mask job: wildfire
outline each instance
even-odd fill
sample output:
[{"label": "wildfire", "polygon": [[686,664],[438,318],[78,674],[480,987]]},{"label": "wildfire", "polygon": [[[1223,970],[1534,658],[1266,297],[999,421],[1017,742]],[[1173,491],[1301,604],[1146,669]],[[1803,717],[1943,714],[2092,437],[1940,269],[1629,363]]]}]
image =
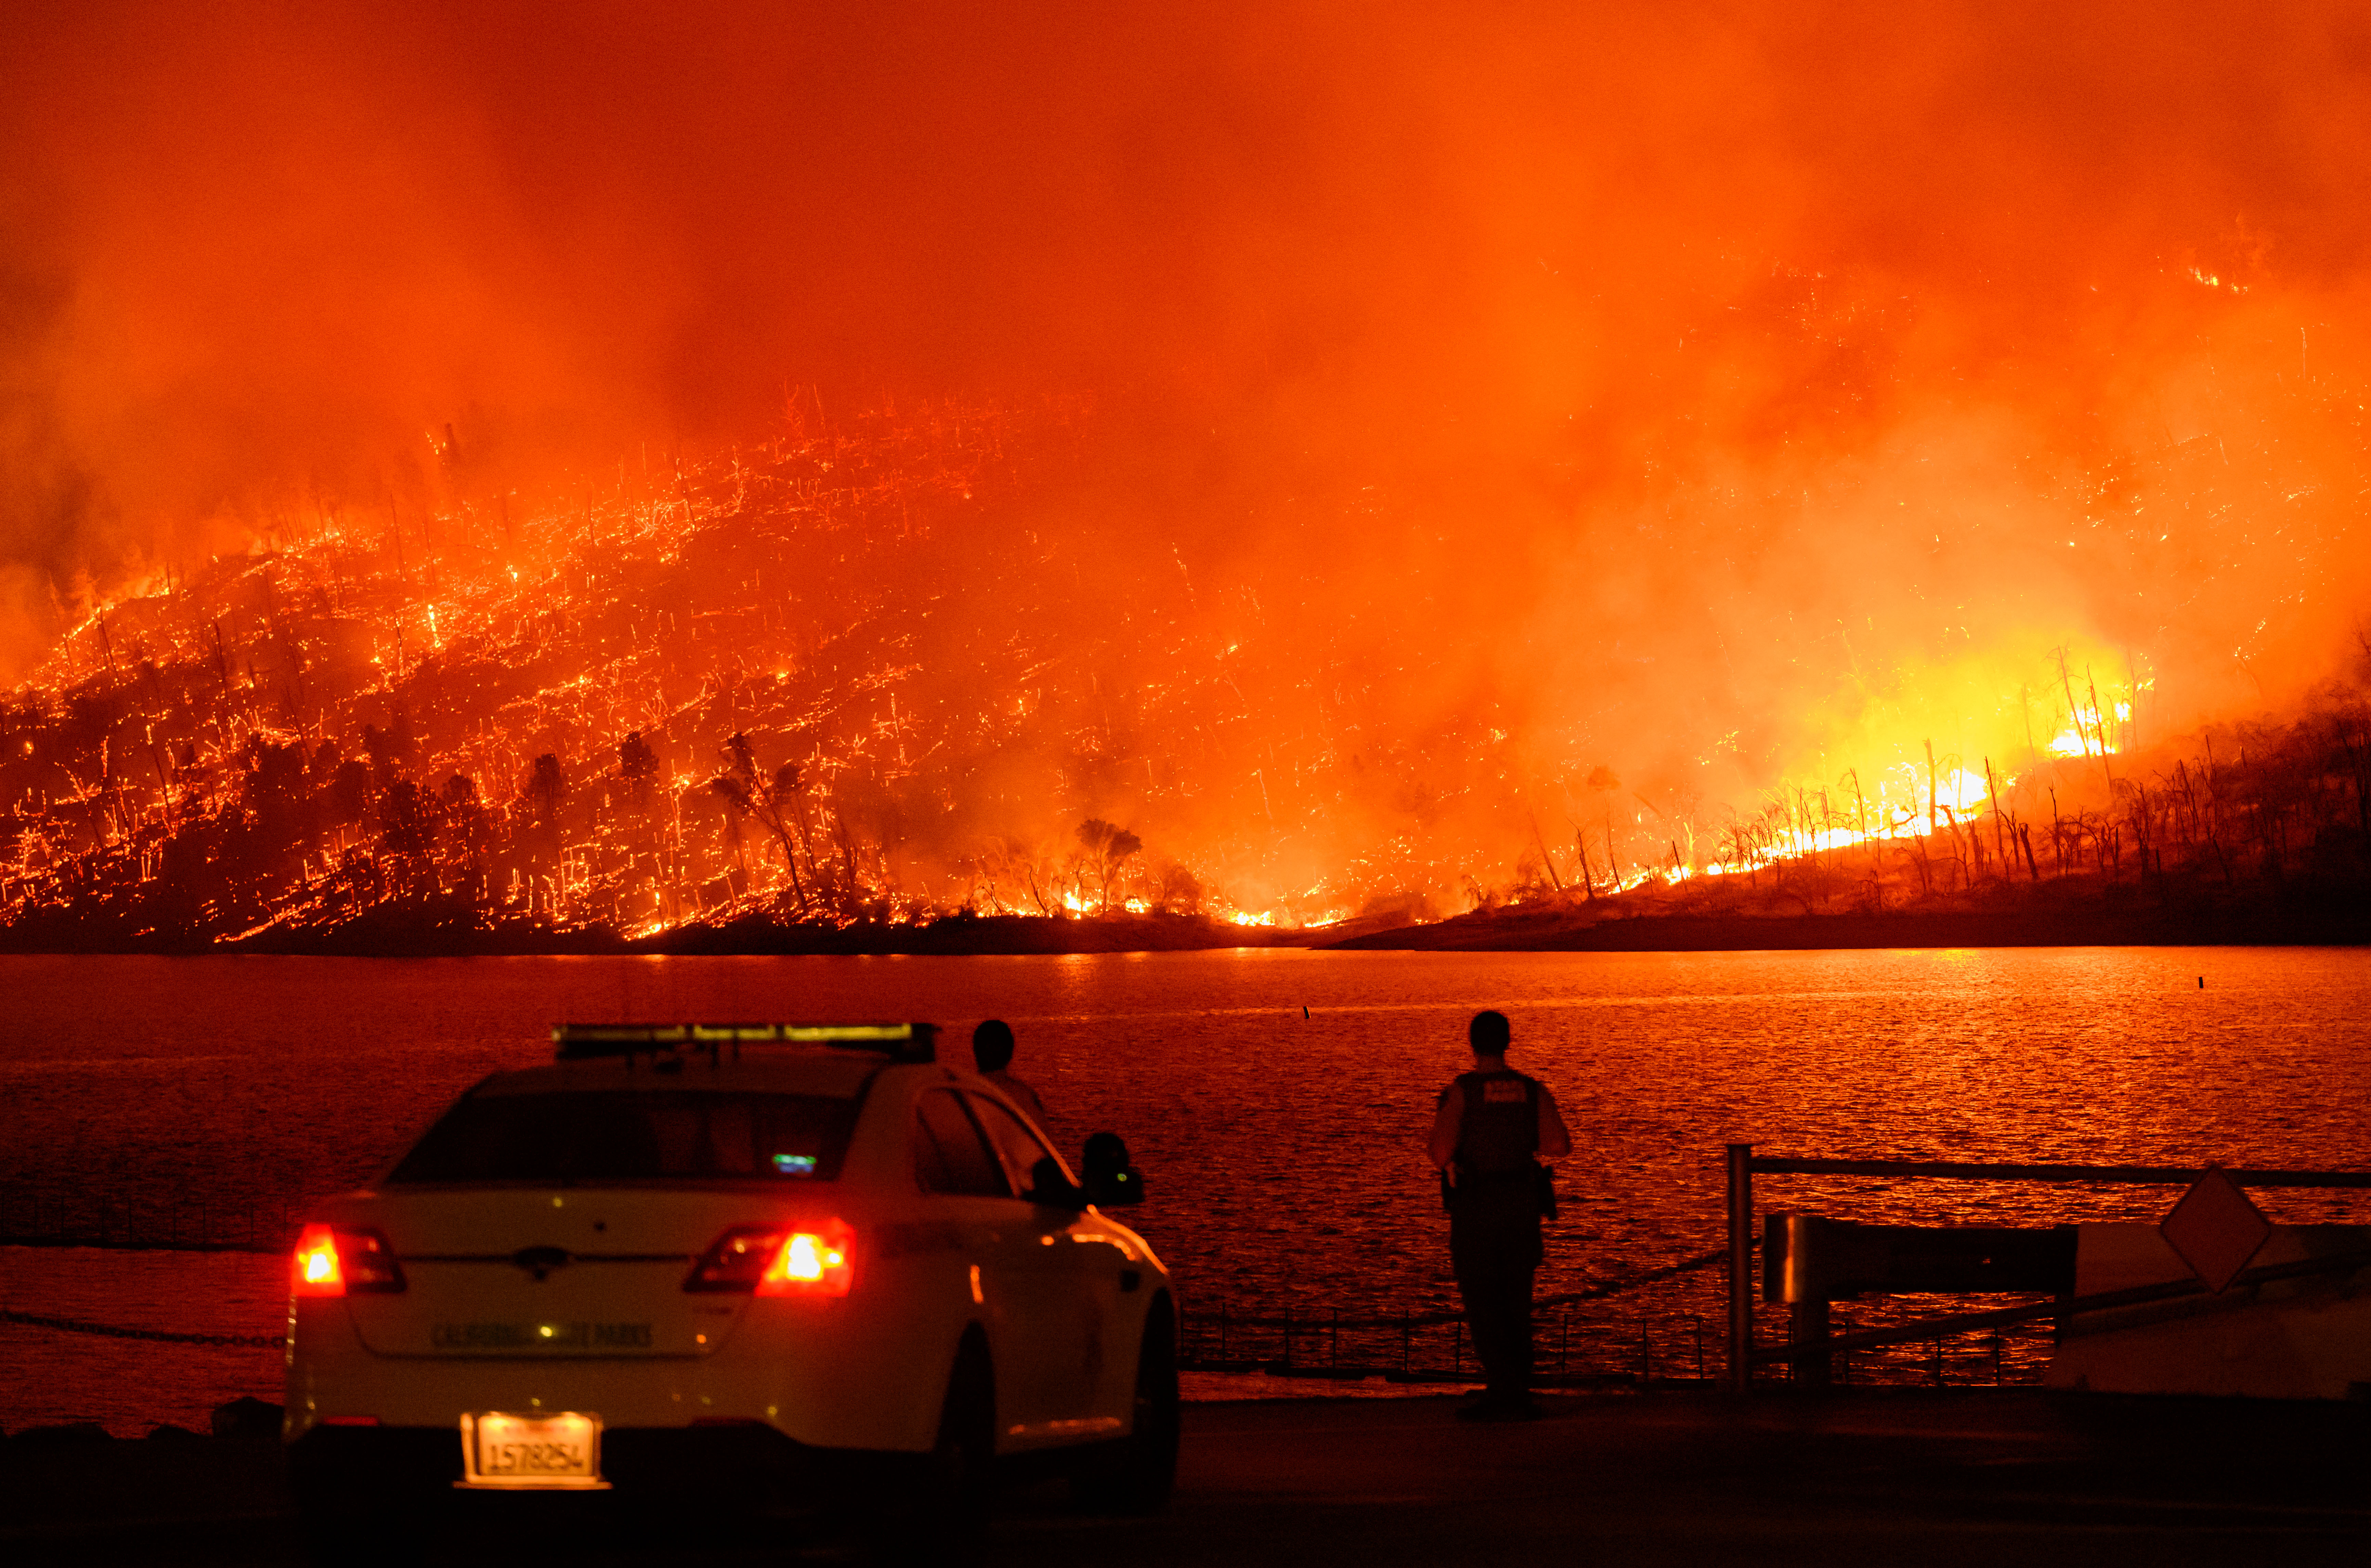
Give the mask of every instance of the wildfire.
[{"label": "wildfire", "polygon": [[903,924],[960,910],[1086,917],[1208,910],[1244,926],[1277,927],[1280,912],[1237,909],[1171,854],[1152,856],[1134,831],[1093,818],[912,851],[914,815],[984,748],[1104,745],[1066,686],[1068,651],[1021,638],[966,650],[976,708],[956,711],[922,684],[931,606],[899,605],[883,585],[912,574],[880,557],[928,546],[932,510],[1007,485],[1029,422],[992,409],[963,409],[662,464],[602,483],[573,477],[540,501],[517,491],[376,509],[386,526],[357,525],[365,509],[325,502],[307,526],[283,519],[254,551],[175,580],[173,590],[96,606],[0,712],[10,856],[0,867],[0,926],[63,925],[111,940],[248,940],[381,917],[395,937],[423,923],[526,919],[552,931],[603,926],[631,938],[747,917]]},{"label": "wildfire", "polygon": [[2069,715],[2067,724],[2052,741],[2047,748],[2053,756],[2066,757],[2111,755],[2121,749],[2110,732],[2110,721],[2118,726],[2129,723],[2133,712],[2130,702],[2119,701],[2111,704],[2112,721],[2104,721],[2098,708],[2078,705]]},{"label": "wildfire", "polygon": [[[179,579],[172,592],[98,605],[0,712],[8,861],[0,871],[0,920],[107,917],[128,936],[196,932],[235,941],[282,926],[337,923],[380,905],[426,902],[642,932],[788,903],[805,918],[897,920],[963,898],[898,886],[885,832],[913,729],[896,687],[915,669],[862,571],[807,573],[854,579],[824,626],[763,581],[792,582],[793,554],[862,555],[871,516],[886,506],[904,515],[986,482],[976,471],[1014,431],[1004,415],[976,409],[959,424],[820,435],[704,465],[679,461],[538,506],[524,495],[458,497],[360,529],[353,510],[325,503],[307,526],[283,518],[257,550]],[[1114,906],[1116,862],[1090,895],[1075,867],[1036,866],[1040,889],[1071,910]],[[743,732],[803,738],[803,755],[756,757]],[[725,499],[754,483],[779,497],[759,525]],[[731,559],[702,575],[685,558],[702,548]]]},{"label": "wildfire", "polygon": [[2149,812],[2200,811],[2113,772],[2131,753],[2145,678],[2101,679],[2105,651],[2034,647],[1906,672],[1831,727],[1830,761],[1740,807],[1625,786],[1608,766],[1509,765],[1514,732],[1483,716],[1433,761],[1454,789],[1413,803],[1428,813],[1496,778],[1506,789],[1466,820],[1498,823],[1496,846],[1405,830],[1330,865],[1299,844],[1366,768],[1355,727],[1295,757],[1269,747],[1226,789],[1186,767],[1247,710],[1248,644],[1151,605],[1125,604],[1115,621],[1174,661],[1116,718],[1113,693],[1070,628],[956,606],[1030,602],[1046,579],[1076,586],[1084,572],[1051,547],[1022,550],[963,581],[932,576],[943,536],[1021,485],[1038,423],[1004,410],[943,409],[700,456],[671,455],[532,492],[447,493],[405,505],[324,502],[310,519],[281,519],[257,548],[91,610],[33,681],[0,704],[0,927],[64,933],[59,940],[240,941],[325,927],[413,933],[510,921],[640,937],[746,920],[897,926],[963,913],[1073,917],[1199,913],[1244,930],[1324,928],[1367,916],[1419,919],[1510,898],[1583,901],[1891,855],[1928,891],[1968,886],[1985,868],[2116,862],[2125,836],[2170,830],[2122,824],[2129,792]]}]

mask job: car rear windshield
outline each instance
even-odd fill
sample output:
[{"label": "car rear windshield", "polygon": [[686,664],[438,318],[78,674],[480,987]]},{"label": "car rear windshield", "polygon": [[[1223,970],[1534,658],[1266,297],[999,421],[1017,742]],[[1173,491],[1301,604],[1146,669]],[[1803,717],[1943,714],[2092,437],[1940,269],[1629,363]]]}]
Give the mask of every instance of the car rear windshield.
[{"label": "car rear windshield", "polygon": [[827,1182],[837,1178],[858,1106],[851,1099],[787,1094],[670,1091],[576,1091],[472,1096],[462,1101],[434,1126],[393,1172],[397,1182],[469,1182],[753,1181]]}]

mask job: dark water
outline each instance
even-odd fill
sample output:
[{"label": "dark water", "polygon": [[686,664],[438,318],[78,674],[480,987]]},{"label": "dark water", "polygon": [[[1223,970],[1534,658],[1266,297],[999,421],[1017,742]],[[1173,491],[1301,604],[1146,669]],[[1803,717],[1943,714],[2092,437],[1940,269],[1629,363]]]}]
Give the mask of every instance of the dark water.
[{"label": "dark water", "polygon": [[[1443,1216],[1420,1148],[1435,1092],[1463,1064],[1463,1024],[1476,1007],[1499,1006],[1514,1020],[1517,1062],[1556,1090],[1576,1136],[1542,1290],[1564,1291],[1715,1246],[1721,1232],[1719,1148],[1732,1139],[1780,1153],[2070,1161],[2371,1167],[2371,953],[2351,950],[2089,950],[1740,954],[1389,954],[1271,951],[1058,958],[343,960],[0,958],[0,1219],[129,1210],[139,1228],[237,1226],[369,1178],[456,1094],[488,1070],[545,1059],[553,1020],[919,1017],[966,1031],[981,1016],[1008,1018],[1064,1147],[1105,1126],[1128,1136],[1152,1192],[1139,1225],[1181,1277],[1189,1310],[1426,1310],[1449,1305]],[[0,1249],[0,1297],[17,1309],[206,1332],[274,1332],[280,1274],[270,1259]],[[0,1426],[98,1412],[123,1430],[144,1418],[189,1420],[226,1387],[272,1384],[270,1358],[249,1351],[163,1352],[0,1325]],[[2159,1216],[2176,1194],[2159,1189],[1764,1180],[1764,1202],[1871,1219],[2007,1224]],[[1648,1333],[1662,1364],[1686,1360],[1692,1315],[1718,1311],[1709,1274],[1596,1312],[1573,1332],[1603,1356]],[[2359,1196],[2268,1193],[2264,1205],[2282,1220],[2369,1217]]]}]

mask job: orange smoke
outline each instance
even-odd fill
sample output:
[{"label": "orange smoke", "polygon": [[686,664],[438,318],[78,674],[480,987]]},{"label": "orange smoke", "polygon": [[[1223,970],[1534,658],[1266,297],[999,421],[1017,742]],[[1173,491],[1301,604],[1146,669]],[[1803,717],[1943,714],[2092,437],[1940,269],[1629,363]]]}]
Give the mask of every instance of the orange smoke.
[{"label": "orange smoke", "polygon": [[[1359,866],[1397,856],[1436,884],[1622,806],[1637,822],[1796,779],[1877,778],[1937,750],[1967,771],[2049,750],[2085,675],[2147,736],[2294,698],[2336,668],[2361,612],[2365,213],[2359,183],[2371,41],[2349,8],[1964,6],[1498,9],[1197,8],[1168,17],[764,6],[334,7],[220,17],[164,6],[15,13],[0,37],[0,144],[25,179],[0,216],[0,674],[29,672],[95,605],[298,520],[386,504],[428,509],[647,452],[774,429],[788,383],[829,412],[923,396],[1094,391],[1104,409],[1074,471],[1014,502],[967,547],[1060,557],[1022,617],[1067,646],[1122,755],[1088,768],[1032,755],[1052,817],[1106,817],[1200,859],[1257,907],[1351,898]],[[464,430],[469,470],[454,479],[423,436]]]}]

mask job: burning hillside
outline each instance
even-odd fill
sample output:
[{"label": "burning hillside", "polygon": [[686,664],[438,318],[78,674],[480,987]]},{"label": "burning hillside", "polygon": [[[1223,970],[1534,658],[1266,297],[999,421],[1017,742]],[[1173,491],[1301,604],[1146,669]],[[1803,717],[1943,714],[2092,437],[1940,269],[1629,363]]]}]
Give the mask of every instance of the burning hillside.
[{"label": "burning hillside", "polygon": [[[646,456],[527,502],[508,493],[406,509],[395,501],[276,519],[271,542],[96,611],[0,714],[0,795],[9,802],[6,923],[31,940],[174,946],[247,941],[398,910],[394,924],[465,934],[508,923],[632,937],[759,912],[784,922],[899,923],[952,911],[1200,910],[1196,879],[1122,830],[1020,805],[1035,778],[991,777],[997,755],[1043,750],[1092,771],[1107,747],[1088,674],[1064,672],[1075,647],[1048,634],[1040,605],[1046,566],[991,522],[1030,459],[1058,465],[1076,412],[943,409],[804,434],[693,462]],[[451,427],[435,444],[445,472],[466,466]],[[949,686],[995,698],[954,708]]]},{"label": "burning hillside", "polygon": [[[312,504],[272,517],[253,550],[179,570],[93,612],[0,709],[1,924],[15,945],[445,947],[781,942],[783,932],[915,927],[953,917],[1174,915],[1282,931],[1521,905],[1534,915],[1962,907],[2044,884],[2165,885],[2169,873],[2261,879],[2360,859],[2371,731],[2342,691],[2296,724],[2140,744],[2150,685],[2129,660],[2106,675],[2062,645],[1958,721],[1949,750],[1905,728],[1935,716],[1867,705],[1853,761],[1833,775],[1714,796],[1715,768],[1625,780],[1583,735],[1515,744],[1494,706],[1463,716],[1406,710],[1394,669],[1329,625],[1330,651],[1304,633],[1330,584],[1196,572],[1180,548],[1100,554],[1063,520],[1105,493],[1099,421],[1082,404],[883,410],[836,423],[803,391],[774,440],[700,454],[649,453],[528,490],[470,491],[466,435],[440,431],[424,496]],[[1381,529],[1408,526],[1366,500],[1343,503]]]}]

